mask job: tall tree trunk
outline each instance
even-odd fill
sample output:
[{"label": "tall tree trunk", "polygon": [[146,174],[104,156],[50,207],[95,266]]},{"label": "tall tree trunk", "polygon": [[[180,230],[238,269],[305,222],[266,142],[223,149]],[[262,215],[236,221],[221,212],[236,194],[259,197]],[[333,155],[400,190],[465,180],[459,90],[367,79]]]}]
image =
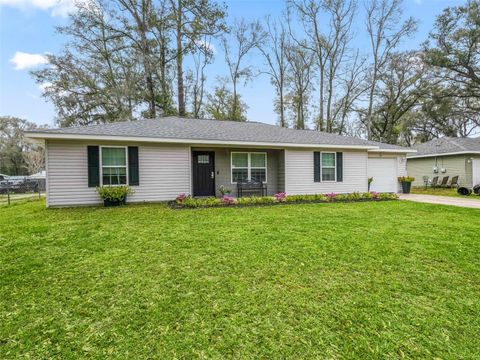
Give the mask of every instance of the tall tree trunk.
[{"label": "tall tree trunk", "polygon": [[185,95],[184,91],[183,70],[183,57],[182,34],[182,0],[178,0],[177,13],[177,29],[176,36],[177,54],[176,58],[177,64],[177,73],[178,111],[179,116],[186,116]]}]

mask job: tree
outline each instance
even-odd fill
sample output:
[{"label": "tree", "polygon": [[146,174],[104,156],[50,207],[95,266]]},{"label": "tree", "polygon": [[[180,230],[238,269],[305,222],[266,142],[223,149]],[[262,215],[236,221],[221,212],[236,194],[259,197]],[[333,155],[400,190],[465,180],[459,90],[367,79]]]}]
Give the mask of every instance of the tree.
[{"label": "tree", "polygon": [[[14,117],[6,116],[2,116],[0,119],[0,173],[11,175],[26,175],[31,174],[29,164],[25,162],[25,156],[29,157],[31,155],[24,155],[32,152],[36,152],[36,156],[42,156],[44,151],[37,146],[26,142],[23,135],[25,131],[38,128],[37,125],[26,120]],[[37,169],[43,162],[43,155],[41,158],[37,158],[36,163],[40,165],[34,169]]]},{"label": "tree", "polygon": [[271,83],[275,88],[277,98],[275,104],[275,109],[279,115],[279,125],[283,127],[287,127],[287,123],[285,111],[285,97],[287,77],[289,66],[286,56],[287,49],[289,40],[287,32],[282,24],[272,23],[268,17],[265,22],[267,28],[265,41],[258,46],[259,50],[265,58],[267,69],[265,72],[269,75]]},{"label": "tree", "polygon": [[36,148],[32,149],[23,153],[23,159],[25,163],[25,166],[29,175],[35,174],[41,171],[45,168],[45,157],[44,150],[41,146]]},{"label": "tree", "polygon": [[[355,0],[289,0],[290,7],[298,14],[306,37],[305,41],[301,41],[291,32],[293,38],[297,45],[302,46],[314,54],[318,71],[318,85],[319,97],[318,101],[319,111],[315,126],[318,130],[330,132],[341,132],[338,116],[351,110],[349,106],[344,106],[353,103],[349,98],[353,93],[345,88],[346,82],[351,82],[352,74],[358,74],[356,67],[364,64],[358,60],[358,53],[348,46],[353,38],[352,23],[356,13],[357,5]],[[325,23],[329,26],[321,26]]]},{"label": "tree", "polygon": [[312,87],[311,83],[313,76],[313,70],[312,66],[314,62],[314,57],[312,53],[305,49],[304,47],[291,44],[287,49],[286,56],[288,62],[291,70],[288,79],[290,91],[289,92],[288,97],[293,115],[293,124],[295,129],[305,129],[307,121],[308,109]]},{"label": "tree", "polygon": [[[430,34],[429,39],[423,46],[425,53],[425,60],[436,72],[437,79],[443,83],[443,88],[448,91],[441,91],[442,95],[451,99],[445,99],[446,103],[452,103],[458,111],[462,112],[469,125],[462,125],[463,129],[457,129],[458,136],[466,136],[480,123],[480,0],[471,0],[464,6],[446,8],[441,15],[437,17],[433,30]],[[437,101],[440,93],[437,91]]]},{"label": "tree", "polygon": [[[213,93],[208,95],[207,100],[206,111],[209,117],[219,120],[229,120],[246,121],[246,115],[247,106],[237,94],[236,99],[233,94],[226,86],[225,82],[221,80],[221,84],[216,87]],[[236,111],[236,113],[232,113],[232,111]],[[234,101],[236,104],[234,107]]]},{"label": "tree", "polygon": [[366,5],[367,18],[366,23],[367,32],[370,40],[372,65],[370,72],[370,79],[367,110],[364,122],[368,139],[371,139],[371,133],[372,117],[379,72],[389,60],[390,55],[404,38],[412,35],[417,30],[416,22],[413,18],[409,18],[402,23],[402,0],[370,0]]},{"label": "tree", "polygon": [[195,50],[201,42],[200,41],[203,37],[216,35],[226,30],[224,23],[225,13],[225,9],[214,2],[207,0],[170,0],[171,7],[175,24],[176,53],[177,81],[178,113],[181,117],[186,115],[186,107],[183,64],[185,54]]},{"label": "tree", "polygon": [[[231,31],[231,38],[224,36],[221,40],[224,51],[224,57],[228,70],[229,79],[233,88],[233,101],[230,113],[234,116],[241,113],[238,94],[238,85],[242,80],[245,85],[250,80],[253,75],[252,66],[244,66],[244,61],[247,54],[260,45],[266,36],[259,22],[248,23],[243,19],[235,21]],[[234,118],[230,120],[242,121],[242,118]]]},{"label": "tree", "polygon": [[204,114],[204,109],[205,87],[206,79],[205,70],[208,65],[212,63],[214,55],[213,48],[208,37],[204,37],[199,44],[199,51],[192,55],[194,65],[193,69],[187,72],[186,78],[187,90],[186,94],[187,106],[189,103],[191,109],[189,113],[195,118],[202,118]]},{"label": "tree", "polygon": [[389,57],[383,68],[379,69],[378,78],[379,85],[375,97],[376,100],[373,109],[373,113],[371,125],[371,138],[378,141],[395,144],[403,142],[400,138],[406,126],[404,121],[409,118],[409,114],[420,106],[429,93],[431,82],[421,56],[418,52],[411,51],[402,53],[392,53]]}]

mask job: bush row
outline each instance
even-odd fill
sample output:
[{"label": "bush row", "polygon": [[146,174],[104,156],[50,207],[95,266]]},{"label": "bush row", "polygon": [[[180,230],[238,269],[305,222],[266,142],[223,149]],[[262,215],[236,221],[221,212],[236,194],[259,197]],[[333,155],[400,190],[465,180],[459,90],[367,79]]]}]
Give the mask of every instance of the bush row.
[{"label": "bush row", "polygon": [[255,197],[243,197],[237,199],[231,196],[225,195],[220,198],[194,198],[185,194],[180,194],[172,205],[177,208],[185,208],[216,207],[236,205],[241,206],[262,205],[269,204],[292,203],[308,203],[331,202],[346,202],[369,201],[392,200],[398,199],[397,194],[370,192],[365,193],[353,192],[355,193],[343,194],[331,193],[327,194],[301,195],[288,195],[284,193],[278,193],[273,196]]}]

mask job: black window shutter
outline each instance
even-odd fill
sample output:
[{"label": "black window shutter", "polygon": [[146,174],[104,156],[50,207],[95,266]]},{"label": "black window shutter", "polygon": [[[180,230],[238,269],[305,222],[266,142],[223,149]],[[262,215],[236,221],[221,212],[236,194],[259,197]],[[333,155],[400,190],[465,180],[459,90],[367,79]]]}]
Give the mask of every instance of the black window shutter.
[{"label": "black window shutter", "polygon": [[336,162],[337,182],[342,182],[343,180],[343,153],[341,152],[337,152],[336,155]]},{"label": "black window shutter", "polygon": [[129,179],[129,185],[130,185],[134,186],[139,185],[139,170],[138,151],[138,147],[128,147],[128,157]]},{"label": "black window shutter", "polygon": [[314,152],[314,182],[320,182],[321,180],[321,165],[320,167],[321,161],[320,156],[320,152]]},{"label": "black window shutter", "polygon": [[88,162],[88,187],[95,187],[100,185],[100,180],[99,157],[99,146],[87,146]]}]

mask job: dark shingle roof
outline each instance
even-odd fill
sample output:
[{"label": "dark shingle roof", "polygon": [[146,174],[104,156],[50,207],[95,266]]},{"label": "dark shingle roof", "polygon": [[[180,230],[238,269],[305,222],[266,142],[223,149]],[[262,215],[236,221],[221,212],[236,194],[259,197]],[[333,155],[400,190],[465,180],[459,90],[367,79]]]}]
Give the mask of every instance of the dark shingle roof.
[{"label": "dark shingle roof", "polygon": [[434,139],[425,143],[418,145],[413,148],[417,150],[417,153],[411,155],[412,157],[419,156],[426,156],[430,155],[443,154],[473,152],[480,152],[480,137],[474,138],[462,138],[442,137],[444,138]]},{"label": "dark shingle roof", "polygon": [[268,143],[305,144],[360,146],[378,146],[382,149],[397,150],[410,150],[399,146],[374,142],[352,137],[333,134],[311,130],[300,130],[290,129],[258,122],[244,122],[191,119],[176,117],[166,117],[155,119],[145,119],[134,121],[117,122],[106,124],[45,130],[38,132],[45,133],[51,133],[80,135],[121,136],[172,139],[187,139],[193,142],[197,140],[230,141]]}]

